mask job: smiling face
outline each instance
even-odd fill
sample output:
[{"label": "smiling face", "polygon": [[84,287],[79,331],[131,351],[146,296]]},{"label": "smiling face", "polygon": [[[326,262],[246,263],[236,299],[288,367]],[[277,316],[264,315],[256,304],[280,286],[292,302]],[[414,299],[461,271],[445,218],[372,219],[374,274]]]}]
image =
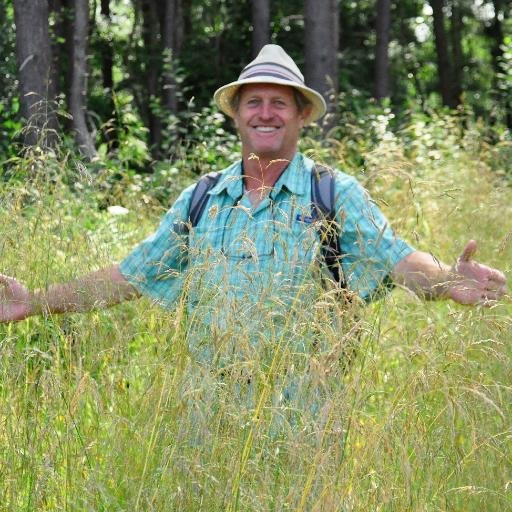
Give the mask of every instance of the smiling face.
[{"label": "smiling face", "polygon": [[295,154],[300,133],[308,113],[308,107],[301,113],[296,103],[292,87],[288,86],[272,84],[248,84],[243,86],[240,92],[238,106],[234,120],[241,139],[244,159],[249,157],[253,153],[261,159],[266,160],[282,159],[291,160]]}]

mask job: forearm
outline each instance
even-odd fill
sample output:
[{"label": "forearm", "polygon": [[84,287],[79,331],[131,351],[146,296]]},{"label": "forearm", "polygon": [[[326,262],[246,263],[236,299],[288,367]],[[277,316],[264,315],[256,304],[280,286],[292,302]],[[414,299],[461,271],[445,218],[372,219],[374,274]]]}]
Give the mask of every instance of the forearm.
[{"label": "forearm", "polygon": [[415,251],[406,257],[397,264],[392,274],[393,280],[397,283],[406,287],[422,297],[429,299],[449,298],[450,294],[450,290],[452,286],[457,279],[457,274],[453,272],[452,267],[438,260],[430,254],[420,251]]},{"label": "forearm", "polygon": [[477,262],[472,259],[478,244],[473,240],[469,240],[460,256],[452,267],[438,260],[430,254],[419,251],[411,253],[397,264],[392,274],[394,280],[426,298],[434,299],[441,298],[449,298],[458,303],[469,305],[484,305],[489,306],[506,295],[506,276],[499,270]]},{"label": "forearm", "polygon": [[139,296],[138,292],[124,277],[120,272],[118,266],[114,265],[87,275],[66,283],[55,284],[44,290],[40,289],[30,293],[29,298],[31,315],[50,313],[85,312],[90,310],[107,308],[126,300],[130,300]]}]

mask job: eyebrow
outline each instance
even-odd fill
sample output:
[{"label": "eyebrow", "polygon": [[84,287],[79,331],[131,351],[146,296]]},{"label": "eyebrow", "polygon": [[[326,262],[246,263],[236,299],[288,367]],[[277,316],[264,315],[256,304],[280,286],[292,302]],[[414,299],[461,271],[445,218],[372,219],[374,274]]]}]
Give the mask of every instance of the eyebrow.
[{"label": "eyebrow", "polygon": [[[274,100],[279,99],[284,100],[289,99],[293,100],[293,98],[287,98],[286,96],[282,95],[278,94],[280,95],[271,96],[270,100],[271,99]],[[247,96],[246,100],[255,99],[260,99],[262,95],[255,93]]]}]

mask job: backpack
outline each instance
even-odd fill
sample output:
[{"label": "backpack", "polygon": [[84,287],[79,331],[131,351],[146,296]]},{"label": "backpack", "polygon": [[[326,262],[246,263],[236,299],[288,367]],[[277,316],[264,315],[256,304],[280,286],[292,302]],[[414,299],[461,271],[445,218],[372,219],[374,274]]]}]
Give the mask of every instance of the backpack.
[{"label": "backpack", "polygon": [[[341,268],[341,259],[343,255],[339,243],[339,226],[335,221],[335,180],[333,171],[324,165],[315,165],[311,173],[311,190],[312,216],[313,220],[320,220],[319,227],[319,236],[321,243],[321,256],[333,280],[342,288],[347,288]],[[188,214],[188,223],[181,223],[180,230],[181,234],[187,234],[190,228],[196,226],[201,218],[209,199],[208,193],[216,184],[221,176],[221,172],[211,172],[201,177],[192,193]]]}]

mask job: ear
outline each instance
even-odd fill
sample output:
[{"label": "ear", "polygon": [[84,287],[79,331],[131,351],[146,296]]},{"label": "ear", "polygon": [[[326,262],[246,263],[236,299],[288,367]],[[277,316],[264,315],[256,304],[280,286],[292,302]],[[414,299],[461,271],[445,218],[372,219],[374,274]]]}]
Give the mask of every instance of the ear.
[{"label": "ear", "polygon": [[305,121],[310,115],[312,111],[313,107],[312,105],[309,105],[305,107],[301,114],[301,128],[303,128],[305,123]]}]

